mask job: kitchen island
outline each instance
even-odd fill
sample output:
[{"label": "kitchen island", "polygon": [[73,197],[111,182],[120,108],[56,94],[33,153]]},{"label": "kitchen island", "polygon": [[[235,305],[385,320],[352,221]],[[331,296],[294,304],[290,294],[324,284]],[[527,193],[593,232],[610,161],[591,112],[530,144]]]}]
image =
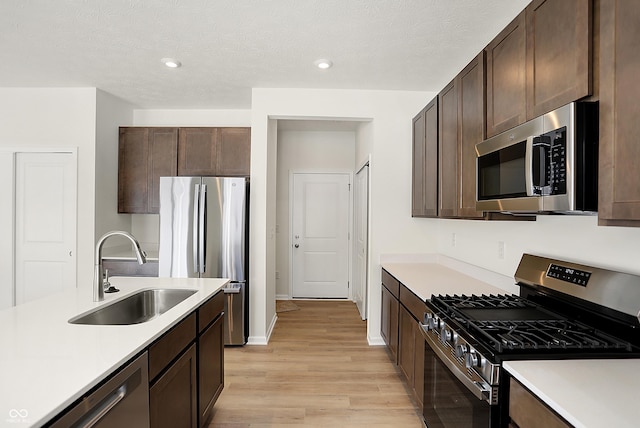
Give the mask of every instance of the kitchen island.
[{"label": "kitchen island", "polygon": [[[41,426],[61,412],[113,373],[217,293],[229,281],[225,279],[138,278],[122,277],[113,277],[110,282],[121,292],[105,295],[104,302],[92,302],[92,289],[88,287],[60,293],[8,309],[0,311],[0,426]],[[69,324],[68,319],[92,310],[97,307],[122,298],[139,290],[150,288],[175,288],[197,290],[194,294],[161,315],[145,323],[129,325],[85,325]]]}]

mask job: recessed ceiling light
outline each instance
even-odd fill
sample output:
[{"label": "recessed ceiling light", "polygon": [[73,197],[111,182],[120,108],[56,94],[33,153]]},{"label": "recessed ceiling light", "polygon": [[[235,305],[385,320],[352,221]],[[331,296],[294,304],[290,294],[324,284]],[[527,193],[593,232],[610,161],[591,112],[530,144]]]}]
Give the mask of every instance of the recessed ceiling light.
[{"label": "recessed ceiling light", "polygon": [[318,68],[322,69],[326,69],[331,68],[333,64],[332,61],[331,61],[327,59],[319,59],[314,62],[314,63]]},{"label": "recessed ceiling light", "polygon": [[177,68],[181,66],[182,65],[181,62],[175,59],[171,58],[164,58],[160,61],[166,66],[170,68]]}]

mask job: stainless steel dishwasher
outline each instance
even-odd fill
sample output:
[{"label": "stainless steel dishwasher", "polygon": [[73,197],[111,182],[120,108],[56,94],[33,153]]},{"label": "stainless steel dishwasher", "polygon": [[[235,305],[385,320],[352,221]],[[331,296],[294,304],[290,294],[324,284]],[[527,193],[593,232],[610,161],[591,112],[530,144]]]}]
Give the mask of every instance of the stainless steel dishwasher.
[{"label": "stainless steel dishwasher", "polygon": [[84,398],[50,426],[54,428],[70,427],[75,428],[87,428],[96,427],[102,428],[141,427],[150,427],[149,416],[149,392],[148,369],[148,355],[146,351],[96,390]]}]

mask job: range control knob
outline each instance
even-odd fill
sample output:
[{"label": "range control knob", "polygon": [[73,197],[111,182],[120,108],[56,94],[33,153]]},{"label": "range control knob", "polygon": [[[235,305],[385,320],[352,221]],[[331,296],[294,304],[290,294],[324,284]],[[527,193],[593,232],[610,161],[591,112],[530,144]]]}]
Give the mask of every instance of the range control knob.
[{"label": "range control knob", "polygon": [[431,325],[433,317],[433,314],[429,313],[425,313],[424,318],[424,325],[427,331],[431,330],[432,329]]},{"label": "range control knob", "polygon": [[430,330],[434,330],[439,329],[439,327],[440,321],[438,317],[434,315],[432,315],[432,317],[428,319],[429,325]]},{"label": "range control knob", "polygon": [[456,354],[457,357],[460,358],[464,357],[469,351],[469,345],[465,344],[457,344],[455,348]]},{"label": "range control knob", "polygon": [[444,342],[451,341],[452,337],[452,334],[450,330],[446,328],[446,325],[443,325],[441,331],[441,337],[440,335],[442,342]]},{"label": "range control knob", "polygon": [[465,355],[465,364],[467,368],[471,368],[480,367],[481,363],[479,355],[473,349],[469,349],[467,353]]}]

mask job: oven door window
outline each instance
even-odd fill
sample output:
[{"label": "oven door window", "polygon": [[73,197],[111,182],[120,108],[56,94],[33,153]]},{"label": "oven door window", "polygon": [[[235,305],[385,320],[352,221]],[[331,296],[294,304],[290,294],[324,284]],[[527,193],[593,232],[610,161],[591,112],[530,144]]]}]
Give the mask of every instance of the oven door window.
[{"label": "oven door window", "polygon": [[438,358],[430,348],[428,344],[425,344],[425,385],[423,414],[426,426],[430,428],[489,428],[491,424],[491,406],[485,401],[480,400],[467,390]]},{"label": "oven door window", "polygon": [[478,200],[486,200],[506,198],[523,197],[527,196],[525,177],[525,165],[526,141],[522,141],[499,150],[480,156],[477,161],[477,194]]}]

